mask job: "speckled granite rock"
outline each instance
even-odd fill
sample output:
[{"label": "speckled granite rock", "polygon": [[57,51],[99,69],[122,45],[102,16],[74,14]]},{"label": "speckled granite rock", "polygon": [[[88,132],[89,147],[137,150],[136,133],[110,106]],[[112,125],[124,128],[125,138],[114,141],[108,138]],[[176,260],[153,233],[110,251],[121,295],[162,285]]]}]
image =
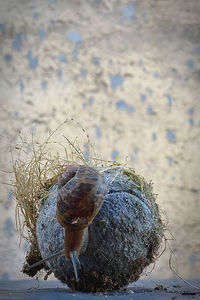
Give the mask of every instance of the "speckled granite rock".
[{"label": "speckled granite rock", "polygon": [[[108,186],[108,192],[103,205],[100,211],[89,228],[89,239],[87,248],[85,252],[79,256],[81,264],[81,268],[79,271],[79,282],[75,282],[73,267],[71,261],[63,257],[53,260],[47,263],[57,278],[73,289],[85,291],[104,291],[117,289],[139,279],[144,268],[153,261],[163,236],[163,229],[159,214],[158,208],[153,197],[148,199],[139,190],[132,178],[124,174],[111,172],[103,173]],[[64,229],[61,227],[56,218],[56,206],[57,186],[54,186],[47,200],[40,213],[37,223],[37,237],[40,251],[43,258],[55,253],[63,249],[64,241]]]}]

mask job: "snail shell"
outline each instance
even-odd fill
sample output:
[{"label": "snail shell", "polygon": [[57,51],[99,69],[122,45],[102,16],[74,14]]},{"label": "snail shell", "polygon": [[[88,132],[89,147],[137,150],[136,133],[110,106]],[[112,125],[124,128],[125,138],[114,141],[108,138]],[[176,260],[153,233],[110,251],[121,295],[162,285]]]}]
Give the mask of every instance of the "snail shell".
[{"label": "snail shell", "polygon": [[107,188],[104,178],[97,170],[91,167],[83,165],[69,165],[65,172],[59,177],[58,182],[57,209],[57,220],[65,229],[65,240],[64,244],[65,254],[67,258],[71,258],[74,268],[76,279],[78,278],[77,271],[77,262],[80,266],[78,255],[86,249],[88,237],[88,226],[90,225],[100,209],[106,196]]}]

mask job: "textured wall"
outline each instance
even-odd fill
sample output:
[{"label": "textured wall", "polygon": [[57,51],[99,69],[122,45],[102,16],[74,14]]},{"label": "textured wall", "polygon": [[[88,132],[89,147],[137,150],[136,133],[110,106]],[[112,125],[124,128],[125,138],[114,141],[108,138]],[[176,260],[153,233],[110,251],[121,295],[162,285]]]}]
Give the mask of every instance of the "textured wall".
[{"label": "textured wall", "polygon": [[[0,0],[0,66],[1,70],[0,81],[0,137],[1,141],[0,174],[0,182],[8,182],[11,176],[3,171],[10,171],[10,159],[9,146],[16,143],[19,131],[29,137],[32,133],[39,138],[47,135],[48,131],[55,128],[67,118],[73,118],[85,128],[96,145],[97,152],[105,159],[117,158],[123,162],[128,158],[128,165],[133,167],[147,179],[155,183],[155,192],[159,194],[158,202],[168,217],[169,227],[176,239],[171,245],[178,260],[178,271],[187,278],[199,278],[200,260],[199,254],[200,240],[199,214],[200,210],[200,190],[199,186],[200,172],[199,164],[200,154],[200,104],[199,100],[200,60],[200,0],[153,1],[87,0],[29,0]],[[9,186],[1,185],[0,201],[1,205],[0,232],[1,245],[0,250],[0,278],[9,279],[23,278],[20,272],[26,247],[23,242],[19,249],[19,237],[15,228],[15,201]],[[153,272],[150,276],[154,278],[162,278],[174,277],[168,266],[169,250],[159,260]],[[76,138],[78,130],[74,127],[66,129],[65,135]],[[88,152],[88,146],[84,138],[80,138],[84,151]]]}]

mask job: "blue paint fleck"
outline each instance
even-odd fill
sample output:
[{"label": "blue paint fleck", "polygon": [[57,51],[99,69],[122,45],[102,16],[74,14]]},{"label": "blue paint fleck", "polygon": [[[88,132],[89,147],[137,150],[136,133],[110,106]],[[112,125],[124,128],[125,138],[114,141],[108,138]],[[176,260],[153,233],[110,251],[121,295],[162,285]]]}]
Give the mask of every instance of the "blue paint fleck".
[{"label": "blue paint fleck", "polygon": [[194,265],[196,261],[196,256],[197,255],[193,254],[189,257],[189,263]]},{"label": "blue paint fleck", "polygon": [[146,88],[147,93],[150,95],[152,95],[153,94],[153,90],[149,88]]},{"label": "blue paint fleck", "polygon": [[67,38],[68,41],[74,43],[82,43],[82,38],[80,34],[76,31],[73,30],[69,32]]},{"label": "blue paint fleck", "polygon": [[88,143],[85,143],[84,147],[85,149],[84,154],[88,159],[90,156],[90,148]]},{"label": "blue paint fleck", "polygon": [[58,79],[61,80],[62,80],[62,77],[63,73],[62,69],[58,69],[57,73],[58,75]]},{"label": "blue paint fleck", "polygon": [[10,63],[10,62],[12,58],[11,54],[8,53],[4,55],[4,60],[7,62],[5,63]]},{"label": "blue paint fleck", "polygon": [[112,153],[112,159],[113,161],[117,160],[119,156],[119,152],[117,150],[113,150]]},{"label": "blue paint fleck", "polygon": [[116,106],[117,110],[121,111],[124,110],[128,112],[134,112],[135,109],[134,108],[132,105],[127,104],[125,100],[121,99],[120,99],[116,102]]},{"label": "blue paint fleck", "polygon": [[131,155],[131,159],[133,162],[136,158],[139,151],[140,150],[136,147],[134,147],[133,152],[133,154]]},{"label": "blue paint fleck", "polygon": [[94,103],[94,97],[92,96],[90,96],[88,101],[90,106],[91,105]]},{"label": "blue paint fleck", "polygon": [[152,135],[152,137],[153,141],[157,140],[157,133],[154,132]]},{"label": "blue paint fleck", "polygon": [[40,40],[45,40],[47,37],[47,32],[45,30],[41,29],[39,29],[38,32],[38,34],[40,38]]},{"label": "blue paint fleck", "polygon": [[27,53],[27,58],[29,61],[32,57],[32,51],[29,49]]},{"label": "blue paint fleck", "polygon": [[142,69],[144,73],[147,73],[147,70],[144,66],[143,69]]},{"label": "blue paint fleck", "polygon": [[125,20],[133,20],[136,9],[135,5],[131,4],[129,5],[127,5],[122,8],[121,11],[122,16],[120,20],[122,23]]},{"label": "blue paint fleck", "polygon": [[197,53],[200,57],[200,47],[198,47],[197,49]]},{"label": "blue paint fleck", "polygon": [[99,126],[97,124],[95,127],[95,135],[97,140],[100,140],[101,135],[101,131]]},{"label": "blue paint fleck", "polygon": [[4,24],[0,24],[0,29],[2,33],[5,33],[5,28]]},{"label": "blue paint fleck", "polygon": [[76,59],[78,56],[78,48],[74,48],[72,52],[73,59]]},{"label": "blue paint fleck", "polygon": [[170,155],[168,158],[169,165],[170,164],[174,163],[173,162],[173,159]]},{"label": "blue paint fleck", "polygon": [[188,68],[193,69],[195,64],[194,65],[194,61],[192,59],[188,59],[190,60],[187,60],[187,64]]},{"label": "blue paint fleck", "polygon": [[143,60],[141,59],[138,60],[138,64],[139,66],[143,65]]},{"label": "blue paint fleck", "polygon": [[22,48],[22,35],[21,33],[17,33],[14,40],[12,44],[13,50],[20,52]]},{"label": "blue paint fleck", "polygon": [[46,81],[42,81],[41,83],[41,87],[44,89],[46,89],[47,86],[47,82]]},{"label": "blue paint fleck", "polygon": [[190,125],[193,126],[194,126],[194,122],[193,118],[189,118],[188,120]]},{"label": "blue paint fleck", "polygon": [[5,221],[4,226],[4,233],[7,238],[11,238],[14,236],[15,228],[14,230],[14,225],[12,220],[9,216]]},{"label": "blue paint fleck", "polygon": [[24,84],[21,80],[20,83],[20,89],[23,94],[24,88]]},{"label": "blue paint fleck", "polygon": [[37,67],[38,63],[38,58],[33,56],[32,53],[33,52],[29,49],[27,53],[27,58],[29,62],[29,67],[30,69],[35,71]]},{"label": "blue paint fleck", "polygon": [[164,94],[164,97],[166,97],[168,101],[168,106],[171,107],[174,100],[170,94]]},{"label": "blue paint fleck", "polygon": [[192,115],[193,115],[194,111],[194,109],[192,108],[190,108],[187,110],[187,114]]},{"label": "blue paint fleck", "polygon": [[148,107],[148,109],[147,110],[149,115],[151,115],[155,114],[153,110],[153,106],[149,104]]},{"label": "blue paint fleck", "polygon": [[167,135],[166,136],[168,141],[173,142],[177,141],[176,140],[176,136],[174,132],[172,130],[168,129],[167,130]]},{"label": "blue paint fleck", "polygon": [[133,162],[136,158],[139,151],[140,150],[136,147],[134,147],[133,152],[133,154],[131,155],[131,159]]},{"label": "blue paint fleck", "polygon": [[84,78],[85,78],[87,74],[87,70],[83,69],[81,69],[80,74],[81,77]]},{"label": "blue paint fleck", "polygon": [[97,5],[99,5],[101,1],[102,0],[94,0],[94,3]]},{"label": "blue paint fleck", "polygon": [[15,117],[19,116],[19,112],[18,111],[14,111],[14,115]]},{"label": "blue paint fleck", "polygon": [[58,54],[58,58],[61,63],[67,63],[67,58],[65,54],[66,53],[61,52]]},{"label": "blue paint fleck", "polygon": [[115,90],[117,86],[121,86],[123,84],[124,80],[124,78],[120,75],[109,75],[111,84],[113,90]]},{"label": "blue paint fleck", "polygon": [[145,94],[141,94],[140,96],[140,100],[143,102],[145,102],[147,97],[146,96]]},{"label": "blue paint fleck", "polygon": [[68,98],[64,98],[64,102],[67,103],[68,102]]},{"label": "blue paint fleck", "polygon": [[93,58],[93,62],[95,65],[99,65],[100,60],[99,57],[95,56]]},{"label": "blue paint fleck", "polygon": [[154,78],[159,78],[159,74],[156,72],[153,74]]},{"label": "blue paint fleck", "polygon": [[38,12],[34,12],[33,15],[32,15],[35,20],[37,20],[39,16],[39,13]]},{"label": "blue paint fleck", "polygon": [[49,2],[49,3],[53,4],[57,3],[57,0],[48,0]]}]

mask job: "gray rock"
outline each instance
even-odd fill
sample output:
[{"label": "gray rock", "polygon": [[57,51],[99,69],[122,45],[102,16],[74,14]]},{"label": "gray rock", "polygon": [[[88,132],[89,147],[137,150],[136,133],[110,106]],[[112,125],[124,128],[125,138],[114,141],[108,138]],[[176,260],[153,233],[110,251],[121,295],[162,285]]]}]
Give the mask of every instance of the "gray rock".
[{"label": "gray rock", "polygon": [[[47,262],[47,264],[59,280],[73,289],[96,292],[97,291],[115,290],[127,285],[131,282],[138,280],[144,268],[154,260],[161,242],[163,235],[163,226],[159,214],[158,207],[152,194],[145,197],[133,179],[126,175],[115,171],[103,173],[108,187],[108,193],[101,209],[89,228],[89,232],[88,245],[84,253],[79,256],[81,264],[81,269],[79,269],[79,282],[76,282],[71,261],[63,257]],[[45,258],[63,249],[64,241],[64,228],[61,227],[56,218],[56,206],[57,186],[55,185],[52,189],[39,215],[36,230],[38,243],[42,258]]]}]

